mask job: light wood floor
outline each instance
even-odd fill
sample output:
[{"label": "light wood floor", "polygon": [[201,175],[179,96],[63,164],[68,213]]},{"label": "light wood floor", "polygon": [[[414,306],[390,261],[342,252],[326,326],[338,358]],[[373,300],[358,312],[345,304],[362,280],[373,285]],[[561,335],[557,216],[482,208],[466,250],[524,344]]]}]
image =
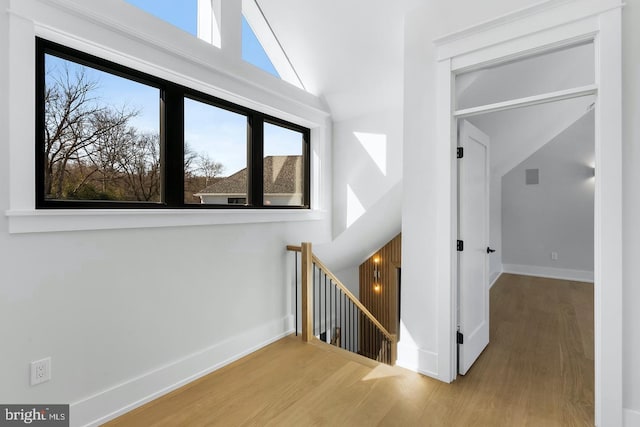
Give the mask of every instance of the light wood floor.
[{"label": "light wood floor", "polygon": [[377,426],[564,426],[592,426],[594,409],[593,324],[593,286],[589,284],[504,274],[494,286],[491,293],[491,342],[467,375],[448,385],[400,368],[388,367],[345,352],[323,343],[303,344],[298,338],[288,337],[127,414],[111,422],[109,426]]}]

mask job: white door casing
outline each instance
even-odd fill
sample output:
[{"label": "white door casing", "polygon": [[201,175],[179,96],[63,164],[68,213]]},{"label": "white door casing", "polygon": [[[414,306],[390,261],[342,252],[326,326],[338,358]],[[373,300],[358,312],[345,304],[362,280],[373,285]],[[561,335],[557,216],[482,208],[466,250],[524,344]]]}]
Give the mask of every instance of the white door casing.
[{"label": "white door casing", "polygon": [[464,376],[489,342],[489,298],[488,259],[487,250],[489,239],[489,137],[465,120],[461,120],[459,130],[459,146],[463,148],[463,157],[458,160],[458,235],[463,244],[463,250],[458,252],[458,328],[463,338],[458,347],[458,372]]},{"label": "white door casing", "polygon": [[438,288],[438,378],[448,381],[456,379],[457,275],[457,254],[454,240],[457,235],[457,180],[455,149],[457,145],[454,78],[457,74],[587,41],[593,41],[595,48],[596,103],[595,162],[598,170],[595,182],[594,243],[594,271],[595,405],[595,425],[600,426],[622,426],[622,220],[622,79],[621,20],[623,4],[620,0],[547,0],[529,7],[436,39],[437,85],[437,143],[434,152],[442,166],[437,171],[437,180],[442,183],[434,201],[438,207],[439,230],[435,244],[447,250],[438,260],[437,284]]}]

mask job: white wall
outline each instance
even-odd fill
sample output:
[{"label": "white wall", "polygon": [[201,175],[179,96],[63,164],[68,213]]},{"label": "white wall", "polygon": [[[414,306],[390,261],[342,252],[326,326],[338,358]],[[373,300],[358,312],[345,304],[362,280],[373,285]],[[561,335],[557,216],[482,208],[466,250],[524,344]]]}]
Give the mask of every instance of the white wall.
[{"label": "white wall", "polygon": [[[502,176],[564,130],[585,114],[590,104],[596,99],[590,96],[551,103],[475,116],[467,119],[489,136],[490,142],[491,171],[490,188],[490,245],[497,251],[490,256],[490,283],[494,281],[503,270],[502,225]],[[556,79],[554,72],[548,73],[546,69],[537,71],[544,84],[553,84]],[[482,78],[473,82],[472,86],[485,83]],[[529,81],[533,81],[533,77],[529,75]],[[542,83],[536,82],[537,87]]]},{"label": "white wall", "polygon": [[[592,169],[595,152],[594,115],[591,111],[502,177],[502,260],[507,272],[518,272],[520,267],[529,267],[531,271],[543,275],[552,273],[559,277],[578,279],[593,276],[594,238],[594,180]],[[539,185],[529,185],[525,184],[525,173],[526,169],[539,169]],[[557,260],[552,259],[551,252],[557,252]]]},{"label": "white wall", "polygon": [[[330,222],[321,218],[312,221],[303,216],[292,222],[273,222],[221,225],[17,234],[8,233],[8,217],[0,214],[0,343],[0,403],[49,402],[72,403],[71,425],[84,424],[146,398],[229,361],[292,330],[292,290],[288,278],[290,263],[284,245],[305,241],[323,242],[331,238]],[[220,72],[192,64],[161,46],[155,47],[122,31],[99,26],[59,7],[51,7],[54,2],[0,0],[0,211],[12,210],[10,186],[29,194],[32,181],[20,182],[20,169],[33,169],[33,158],[25,164],[10,164],[10,151],[33,147],[33,96],[26,96],[32,89],[33,66],[28,61],[23,69],[10,60],[9,46],[28,53],[34,46],[32,17],[52,28],[88,41],[95,49],[122,50],[165,75],[188,76],[193,71],[191,84],[204,88],[221,84],[220,92],[233,96],[237,87],[244,102],[265,105],[269,112],[290,119],[310,105],[318,111],[319,102],[293,88],[261,76],[250,67],[218,56],[216,62]],[[52,357],[52,381],[36,386],[29,386],[29,361]],[[95,16],[106,14],[125,28],[134,17],[121,12],[124,2],[93,3]],[[317,160],[314,167],[330,165],[330,148],[327,140],[315,140]],[[24,122],[9,123],[10,110],[26,108]],[[32,198],[25,198],[25,205],[18,206],[38,221]],[[22,97],[7,97],[9,86],[25,89]],[[332,207],[322,193],[318,198],[326,210]],[[321,191],[329,194],[325,183],[317,182]],[[7,8],[20,11],[8,18]],[[14,79],[9,82],[8,71],[12,66]],[[317,180],[327,175],[317,171]],[[163,33],[169,28],[158,24]]]},{"label": "white wall", "polygon": [[436,79],[435,49],[432,40],[440,36],[534,3],[532,0],[470,2],[466,0],[431,3],[425,7],[407,14],[405,32],[404,144],[402,225],[403,231],[403,264],[402,321],[401,342],[399,346],[399,363],[436,377],[446,378],[449,374],[438,370],[438,309],[436,284],[441,257],[450,257],[436,245],[439,228],[437,207],[434,203],[441,183],[437,182],[438,159],[430,153],[436,152]]},{"label": "white wall", "polygon": [[502,259],[503,255],[502,232],[502,178],[491,172],[489,185],[490,203],[489,233],[490,243],[490,247],[496,251],[489,256],[489,281],[492,286],[503,271],[503,263]]},{"label": "white wall", "polygon": [[492,68],[469,72],[456,76],[456,87],[457,109],[462,109],[567,89],[594,84],[594,45],[590,43],[512,62]]},{"label": "white wall", "polygon": [[640,20],[640,4],[635,0],[626,3],[623,13],[623,153],[623,237],[624,241],[623,252],[623,337],[624,407],[635,410],[635,424],[628,422],[629,426],[640,425],[640,353],[640,312],[637,308],[637,304],[640,299],[640,262],[640,228],[637,223],[640,216],[640,193],[637,186],[640,181],[640,127],[640,82],[640,29],[637,24]]},{"label": "white wall", "polygon": [[333,272],[336,276],[354,295],[359,298],[359,266],[349,267]]},{"label": "white wall", "polygon": [[[333,239],[331,244],[317,246],[317,253],[331,269],[357,268],[371,253],[380,248],[400,232],[402,183],[402,143],[403,139],[402,124],[402,112],[398,107],[364,115],[344,119],[333,123],[333,215]],[[372,93],[378,89],[372,88]]]}]

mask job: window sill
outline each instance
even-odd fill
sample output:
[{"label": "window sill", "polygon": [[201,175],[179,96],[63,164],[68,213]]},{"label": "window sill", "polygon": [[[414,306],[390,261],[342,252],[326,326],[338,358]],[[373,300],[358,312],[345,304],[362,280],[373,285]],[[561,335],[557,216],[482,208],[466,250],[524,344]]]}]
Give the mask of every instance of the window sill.
[{"label": "window sill", "polygon": [[9,220],[9,233],[15,234],[22,233],[98,230],[189,226],[235,224],[266,223],[301,221],[314,221],[326,219],[326,211],[302,210],[290,210],[286,209],[265,211],[229,209],[221,210],[124,210],[81,209],[83,210],[10,210],[5,213]]}]

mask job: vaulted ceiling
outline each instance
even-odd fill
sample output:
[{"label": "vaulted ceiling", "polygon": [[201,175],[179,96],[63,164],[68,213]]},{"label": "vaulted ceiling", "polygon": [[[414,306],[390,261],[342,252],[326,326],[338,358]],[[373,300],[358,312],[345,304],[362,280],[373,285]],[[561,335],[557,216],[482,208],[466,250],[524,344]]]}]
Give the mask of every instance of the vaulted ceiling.
[{"label": "vaulted ceiling", "polygon": [[331,110],[334,120],[340,120],[358,112],[358,114],[401,106],[403,85],[404,17],[406,12],[420,5],[421,0],[397,0],[391,3],[383,0],[355,1],[334,0],[314,1],[284,0],[275,1],[259,0],[259,4],[273,31],[283,47],[307,90],[324,98]]}]

